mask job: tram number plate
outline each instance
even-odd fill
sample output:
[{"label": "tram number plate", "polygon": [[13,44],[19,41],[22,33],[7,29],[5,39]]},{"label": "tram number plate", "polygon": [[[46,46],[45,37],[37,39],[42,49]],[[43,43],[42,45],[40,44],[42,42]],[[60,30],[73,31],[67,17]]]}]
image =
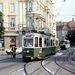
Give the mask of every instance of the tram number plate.
[{"label": "tram number plate", "polygon": [[42,53],[42,49],[41,50],[40,48],[39,53]]}]

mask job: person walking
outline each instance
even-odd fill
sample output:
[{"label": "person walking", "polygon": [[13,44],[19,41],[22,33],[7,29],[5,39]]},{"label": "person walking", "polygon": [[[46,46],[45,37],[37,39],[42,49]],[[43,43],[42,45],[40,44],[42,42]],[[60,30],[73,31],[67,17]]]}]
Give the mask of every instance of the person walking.
[{"label": "person walking", "polygon": [[16,49],[18,49],[14,46],[12,46],[11,50],[13,58],[16,58]]}]

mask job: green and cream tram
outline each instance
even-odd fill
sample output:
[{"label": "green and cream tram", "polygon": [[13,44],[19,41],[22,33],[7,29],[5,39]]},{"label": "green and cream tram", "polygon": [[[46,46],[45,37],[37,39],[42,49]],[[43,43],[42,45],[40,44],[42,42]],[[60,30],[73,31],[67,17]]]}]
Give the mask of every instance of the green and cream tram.
[{"label": "green and cream tram", "polygon": [[38,59],[43,58],[51,54],[55,54],[58,50],[58,47],[59,43],[58,39],[55,38],[47,35],[45,34],[37,33],[33,32],[31,33],[24,33],[26,34],[22,36],[22,56],[23,60],[29,59],[33,60],[34,59]]}]

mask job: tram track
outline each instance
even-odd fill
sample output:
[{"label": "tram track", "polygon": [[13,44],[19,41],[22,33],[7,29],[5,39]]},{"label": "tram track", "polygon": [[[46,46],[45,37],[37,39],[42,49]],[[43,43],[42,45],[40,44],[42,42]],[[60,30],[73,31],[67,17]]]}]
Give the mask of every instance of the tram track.
[{"label": "tram track", "polygon": [[[37,73],[36,72],[41,70],[43,68],[45,72],[46,70],[47,74],[45,75],[49,74],[47,75],[58,75],[58,74],[60,71],[62,69],[72,74],[75,74],[73,71],[73,69],[71,67],[67,67],[66,64],[70,65],[69,61],[68,60],[69,58],[67,57],[70,57],[73,53],[71,50],[67,52],[66,50],[63,54],[63,55],[55,57],[54,59],[56,60],[54,60],[55,64],[59,67],[55,69],[57,70],[55,71],[50,70],[50,67],[49,69],[45,66],[49,64],[50,64],[51,61],[48,61],[44,63],[45,59],[38,62],[42,65],[40,66],[35,69],[30,73],[29,72],[27,68],[28,67],[27,64],[30,63],[32,62],[27,62],[24,66],[24,71],[26,75],[36,75],[33,73]],[[42,74],[37,74],[40,75]],[[46,58],[46,60],[47,60],[47,59]],[[32,67],[33,67],[33,66],[32,65]],[[74,71],[75,71],[75,70],[74,70]]]},{"label": "tram track", "polygon": [[27,62],[24,64],[24,71],[26,75],[28,75],[26,68]]},{"label": "tram track", "polygon": [[[28,73],[29,71],[27,69],[28,65],[26,65],[33,62],[28,62],[24,64],[24,71],[26,75],[34,75],[34,73],[39,72],[41,71],[39,70],[43,70],[44,73],[45,72],[48,74],[50,73],[44,68],[43,64],[44,66],[43,61],[44,60],[40,60],[38,63],[41,65],[39,66],[30,73]],[[49,61],[46,63],[44,64],[47,65],[49,63],[51,63],[51,61]],[[35,62],[34,60],[33,63],[37,63],[37,61]],[[52,59],[51,58],[51,60],[52,60]],[[33,66],[32,65],[32,67],[33,67]],[[44,70],[45,69],[45,71]]]},{"label": "tram track", "polygon": [[[38,61],[34,61],[32,62],[26,62],[24,65],[24,71],[25,75],[32,75],[36,72],[41,69],[41,66],[38,67],[38,65],[35,70],[33,67],[35,65],[41,61],[36,62]],[[30,73],[28,69],[31,68],[33,69]],[[30,64],[30,65],[29,66],[29,64]],[[33,65],[33,66],[32,66],[32,65]]]},{"label": "tram track", "polygon": [[42,59],[41,64],[41,65],[45,71],[47,71],[50,75],[54,75],[49,69],[45,67],[43,63],[44,61]]},{"label": "tram track", "polygon": [[[55,74],[53,75],[57,75],[57,74],[61,68],[62,69],[63,69],[73,74],[75,74],[74,70],[75,71],[75,69],[73,69],[73,67],[69,65],[73,64],[71,62],[70,64],[68,60],[69,58],[73,53],[72,51],[70,52],[69,53],[66,57],[63,58],[59,57],[61,59],[62,59],[63,62],[61,64],[59,59],[58,58],[58,56],[55,60],[55,62],[59,67],[59,68]],[[57,62],[58,61],[60,62]],[[66,62],[67,62],[67,63],[66,64]]]},{"label": "tram track", "polygon": [[[58,58],[58,60],[56,60],[56,57],[54,62],[59,66],[58,69],[56,70],[56,72],[53,73],[53,72],[48,69],[48,68],[45,67],[43,64],[42,67],[51,75],[57,75],[57,74],[60,71],[60,69],[63,69],[73,74],[75,74],[75,73],[72,72],[72,71],[70,71],[71,70],[63,67],[64,64],[65,64],[65,62],[68,58],[67,55],[70,55],[74,53],[70,51],[69,53],[67,53],[67,55],[66,55],[66,52],[60,57],[59,56],[57,57]],[[59,61],[60,65],[56,61]],[[64,57],[63,55],[65,55]],[[43,61],[41,62],[42,63]],[[70,53],[72,53],[70,54]],[[62,57],[62,59],[61,58]],[[63,56],[63,57],[62,56]],[[66,56],[66,57],[65,56]]]}]

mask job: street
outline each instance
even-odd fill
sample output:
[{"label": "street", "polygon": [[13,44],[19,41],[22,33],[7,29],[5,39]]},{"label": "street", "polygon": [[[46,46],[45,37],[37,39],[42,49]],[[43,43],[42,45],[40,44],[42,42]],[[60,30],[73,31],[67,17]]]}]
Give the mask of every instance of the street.
[{"label": "street", "polygon": [[60,50],[60,51],[55,54],[57,55],[51,55],[47,58],[44,59],[46,60],[33,61],[27,62],[23,62],[22,59],[22,55],[21,54],[17,54],[16,58],[13,58],[12,60],[11,55],[4,54],[0,55],[0,60],[1,58],[0,63],[0,74],[3,75],[75,75],[75,63],[74,56],[75,48],[73,47],[72,47],[66,50]]}]

